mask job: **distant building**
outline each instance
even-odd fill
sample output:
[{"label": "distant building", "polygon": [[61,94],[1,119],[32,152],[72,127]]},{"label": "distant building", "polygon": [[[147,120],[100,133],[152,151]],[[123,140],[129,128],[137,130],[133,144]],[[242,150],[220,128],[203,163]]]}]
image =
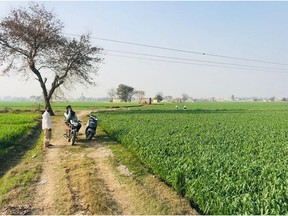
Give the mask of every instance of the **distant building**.
[{"label": "distant building", "polygon": [[156,103],[157,105],[158,101],[157,99],[153,99],[153,103]]},{"label": "distant building", "polygon": [[111,101],[117,103],[122,102],[121,99],[115,98]]}]

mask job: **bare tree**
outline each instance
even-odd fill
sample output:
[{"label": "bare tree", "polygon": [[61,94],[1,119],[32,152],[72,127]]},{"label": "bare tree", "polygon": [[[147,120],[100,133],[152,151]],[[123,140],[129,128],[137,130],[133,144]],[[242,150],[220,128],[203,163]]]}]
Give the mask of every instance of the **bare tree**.
[{"label": "bare tree", "polygon": [[[25,77],[27,81],[32,75],[39,82],[45,103],[45,105],[50,107],[51,115],[54,115],[50,104],[53,94],[61,91],[55,90],[62,86],[66,88],[76,83],[87,84],[91,85],[95,84],[93,80],[93,74],[97,74],[98,68],[98,64],[103,60],[98,56],[102,49],[92,46],[89,35],[82,35],[79,40],[75,39],[70,39],[61,35],[63,24],[53,13],[48,11],[41,5],[31,2],[28,9],[22,8],[12,11],[11,14],[0,22],[0,57],[1,75],[7,75],[16,72],[15,75]],[[51,88],[46,88],[49,82]]]},{"label": "bare tree", "polygon": [[117,94],[117,92],[115,88],[110,88],[112,89],[107,90],[108,98],[109,96],[111,103]]},{"label": "bare tree", "polygon": [[138,97],[139,102],[142,102],[140,101],[144,98],[145,94],[145,91],[139,90],[135,91],[134,90],[134,94]]}]

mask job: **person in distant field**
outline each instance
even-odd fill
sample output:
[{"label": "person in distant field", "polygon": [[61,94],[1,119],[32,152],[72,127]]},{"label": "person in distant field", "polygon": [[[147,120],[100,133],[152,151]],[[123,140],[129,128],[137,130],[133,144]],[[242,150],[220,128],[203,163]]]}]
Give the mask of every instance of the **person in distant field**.
[{"label": "person in distant field", "polygon": [[[64,115],[66,119],[65,123],[66,121],[66,124],[73,122],[71,123],[78,123],[77,130],[78,133],[81,127],[82,126],[78,120],[76,113],[74,112],[71,106],[72,105],[68,105],[66,108],[66,113],[65,111]],[[70,127],[66,128],[66,134],[70,133],[69,132],[69,128]]]},{"label": "person in distant field", "polygon": [[176,110],[178,110],[178,105],[176,105]]},{"label": "person in distant field", "polygon": [[42,115],[42,128],[44,131],[44,147],[50,147],[54,145],[50,144],[50,141],[52,137],[52,125],[49,111],[50,111],[48,106],[45,107],[45,111]]},{"label": "person in distant field", "polygon": [[184,110],[187,110],[187,108],[188,107],[184,106]]}]

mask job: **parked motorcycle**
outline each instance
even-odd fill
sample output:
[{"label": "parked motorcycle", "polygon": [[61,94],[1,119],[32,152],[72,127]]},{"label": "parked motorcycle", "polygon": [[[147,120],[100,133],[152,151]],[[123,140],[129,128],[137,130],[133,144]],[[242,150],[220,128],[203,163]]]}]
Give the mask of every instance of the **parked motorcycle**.
[{"label": "parked motorcycle", "polygon": [[81,124],[80,121],[76,121],[78,122],[72,122],[74,123],[69,122],[65,122],[68,127],[68,134],[66,134],[67,140],[69,142],[71,142],[71,145],[74,145],[77,138],[78,133],[77,130],[78,126],[79,128],[79,124]]},{"label": "parked motorcycle", "polygon": [[91,118],[87,121],[85,132],[86,138],[87,140],[91,140],[96,133],[97,126],[98,120],[96,116],[92,115],[88,116]]}]

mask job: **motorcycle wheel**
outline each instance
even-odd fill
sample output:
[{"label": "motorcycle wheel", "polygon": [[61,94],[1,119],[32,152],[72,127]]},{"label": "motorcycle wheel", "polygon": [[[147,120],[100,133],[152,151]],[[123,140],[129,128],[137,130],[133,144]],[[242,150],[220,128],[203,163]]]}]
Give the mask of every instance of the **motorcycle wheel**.
[{"label": "motorcycle wheel", "polygon": [[93,136],[94,135],[90,132],[88,132],[86,136],[87,141],[88,140],[91,140]]},{"label": "motorcycle wheel", "polygon": [[74,145],[76,138],[76,132],[75,132],[73,133],[72,134],[71,141],[71,145]]},{"label": "motorcycle wheel", "polygon": [[71,140],[71,133],[69,132],[70,133],[66,134],[67,141],[70,142]]}]

